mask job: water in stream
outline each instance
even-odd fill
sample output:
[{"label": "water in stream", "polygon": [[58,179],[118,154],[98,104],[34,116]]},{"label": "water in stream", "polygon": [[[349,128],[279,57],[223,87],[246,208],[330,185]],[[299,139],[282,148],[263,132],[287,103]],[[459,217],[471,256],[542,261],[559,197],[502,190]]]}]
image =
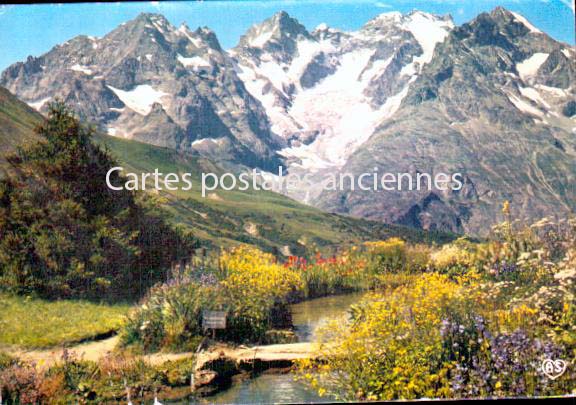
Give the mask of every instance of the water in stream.
[{"label": "water in stream", "polygon": [[320,327],[329,319],[344,316],[347,312],[350,306],[360,301],[367,294],[362,292],[360,293],[354,293],[331,296],[309,300],[291,306],[292,317],[296,335],[298,336],[300,342],[308,342],[314,340],[314,332],[316,328]]},{"label": "water in stream", "polygon": [[[301,381],[295,381],[293,374],[264,374],[243,381],[233,385],[228,389],[213,396],[203,398],[202,403],[230,404],[282,403],[330,402],[330,398],[320,396]],[[306,342],[314,339],[314,331],[328,319],[345,315],[350,305],[360,301],[365,293],[352,293],[315,299],[292,305],[292,314],[295,331],[301,342]]]}]

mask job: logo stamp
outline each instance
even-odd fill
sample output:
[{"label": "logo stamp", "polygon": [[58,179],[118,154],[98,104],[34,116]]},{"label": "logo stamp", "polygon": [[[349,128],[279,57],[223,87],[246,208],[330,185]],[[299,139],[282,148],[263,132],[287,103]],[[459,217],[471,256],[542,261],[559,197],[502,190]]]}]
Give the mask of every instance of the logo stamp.
[{"label": "logo stamp", "polygon": [[553,380],[558,378],[565,373],[567,367],[567,363],[563,360],[559,359],[555,360],[549,359],[545,359],[542,363],[542,372],[548,377]]}]

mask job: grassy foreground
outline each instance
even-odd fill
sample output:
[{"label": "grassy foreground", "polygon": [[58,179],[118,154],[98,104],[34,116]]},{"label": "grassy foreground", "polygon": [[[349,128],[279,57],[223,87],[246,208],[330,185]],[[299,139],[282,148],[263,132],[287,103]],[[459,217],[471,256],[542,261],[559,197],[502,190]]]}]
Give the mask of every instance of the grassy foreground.
[{"label": "grassy foreground", "polygon": [[[495,227],[493,236],[488,242],[476,243],[461,239],[441,247],[407,243],[397,238],[366,243],[343,251],[337,256],[292,257],[285,263],[251,246],[242,246],[222,252],[216,266],[209,266],[200,273],[188,274],[153,288],[139,306],[132,311],[122,329],[119,342],[130,349],[110,354],[95,363],[64,355],[61,363],[43,371],[9,358],[0,361],[0,381],[4,397],[17,403],[38,403],[54,397],[60,402],[102,403],[126,400],[125,385],[139,398],[148,399],[156,393],[163,402],[181,389],[189,391],[194,360],[187,358],[178,363],[156,367],[146,364],[139,358],[125,355],[163,350],[189,350],[196,346],[202,333],[201,314],[204,309],[227,311],[227,329],[216,334],[217,339],[241,343],[266,342],[282,326],[276,324],[292,300],[344,291],[370,289],[374,292],[350,309],[348,315],[328,322],[318,335],[322,363],[301,359],[297,376],[323,396],[349,401],[433,398],[477,398],[574,395],[576,339],[576,306],[574,288],[576,277],[576,222],[572,219],[557,222],[545,219],[529,227],[516,227],[509,220]],[[554,371],[547,365],[556,360],[566,361],[565,372]]]},{"label": "grassy foreground", "polygon": [[16,297],[2,294],[0,298],[0,345],[17,345],[23,348],[41,348],[72,343],[94,338],[100,335],[119,329],[123,318],[128,312],[129,306],[121,304],[110,305],[106,304],[99,304],[82,301],[48,301],[26,297]]}]

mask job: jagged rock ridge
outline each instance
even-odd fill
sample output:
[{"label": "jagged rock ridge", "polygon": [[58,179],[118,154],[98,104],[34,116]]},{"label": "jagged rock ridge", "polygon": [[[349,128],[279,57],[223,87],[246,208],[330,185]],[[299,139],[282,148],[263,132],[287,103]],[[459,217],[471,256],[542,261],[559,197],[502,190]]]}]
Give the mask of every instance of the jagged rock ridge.
[{"label": "jagged rock ridge", "polygon": [[327,210],[423,228],[484,234],[498,218],[501,202],[510,199],[519,216],[531,219],[552,213],[563,214],[574,211],[575,142],[574,47],[552,39],[519,15],[498,7],[457,28],[449,16],[438,16],[416,11],[405,15],[395,12],[381,14],[354,32],[345,32],[322,24],[311,32],[283,11],[253,26],[230,51],[222,50],[214,33],[205,27],[192,31],[184,25],[176,29],[160,15],[143,14],[99,39],[79,36],[39,57],[11,66],[3,73],[0,83],[42,112],[46,102],[58,95],[113,136],[122,136],[254,167],[258,166],[275,172],[278,164],[285,164],[291,173],[310,174],[316,179],[333,172],[360,174],[366,172],[463,172],[466,186],[459,192],[321,192],[320,187],[301,187],[290,195]]},{"label": "jagged rock ridge", "polygon": [[249,165],[273,169],[280,163],[275,152],[283,144],[270,130],[270,124],[258,101],[249,94],[236,74],[229,56],[222,50],[214,33],[205,27],[192,31],[185,25],[175,28],[162,15],[142,14],[135,19],[123,24],[102,38],[78,36],[37,58],[30,56],[26,62],[13,65],[3,72],[0,83],[34,107],[44,112],[47,102],[58,97],[71,105],[84,117],[97,123],[111,135],[140,140],[151,144],[183,150],[198,151],[218,159],[228,159]]}]

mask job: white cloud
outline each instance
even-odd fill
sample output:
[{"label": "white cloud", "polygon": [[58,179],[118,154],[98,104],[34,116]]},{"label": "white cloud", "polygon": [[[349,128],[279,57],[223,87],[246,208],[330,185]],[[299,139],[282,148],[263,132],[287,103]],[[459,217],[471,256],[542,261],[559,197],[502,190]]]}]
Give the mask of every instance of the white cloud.
[{"label": "white cloud", "polygon": [[375,6],[381,8],[392,8],[392,6],[388,4],[381,2],[378,2],[374,3]]}]

